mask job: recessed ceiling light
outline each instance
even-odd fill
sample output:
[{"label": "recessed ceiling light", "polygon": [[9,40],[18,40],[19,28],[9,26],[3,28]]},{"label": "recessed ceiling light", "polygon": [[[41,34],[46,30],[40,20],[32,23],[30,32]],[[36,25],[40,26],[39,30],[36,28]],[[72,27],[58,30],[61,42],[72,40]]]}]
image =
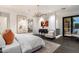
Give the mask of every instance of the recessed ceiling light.
[{"label": "recessed ceiling light", "polygon": [[62,8],[60,9],[65,10],[67,8]]}]

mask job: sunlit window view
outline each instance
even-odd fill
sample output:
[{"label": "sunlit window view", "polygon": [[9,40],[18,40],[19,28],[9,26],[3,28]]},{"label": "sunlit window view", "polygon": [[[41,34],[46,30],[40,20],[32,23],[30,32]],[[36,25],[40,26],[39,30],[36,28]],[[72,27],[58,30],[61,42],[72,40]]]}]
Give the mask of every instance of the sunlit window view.
[{"label": "sunlit window view", "polygon": [[7,17],[1,16],[0,17],[0,35],[7,27]]},{"label": "sunlit window view", "polygon": [[79,17],[73,17],[73,33],[79,35]]}]

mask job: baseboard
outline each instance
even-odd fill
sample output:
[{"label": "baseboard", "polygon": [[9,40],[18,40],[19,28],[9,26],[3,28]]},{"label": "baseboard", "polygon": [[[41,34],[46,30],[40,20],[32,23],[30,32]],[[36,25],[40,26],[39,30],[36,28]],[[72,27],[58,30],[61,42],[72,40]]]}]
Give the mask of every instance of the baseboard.
[{"label": "baseboard", "polygon": [[60,38],[62,35],[58,35],[57,37],[56,35],[56,39]]}]

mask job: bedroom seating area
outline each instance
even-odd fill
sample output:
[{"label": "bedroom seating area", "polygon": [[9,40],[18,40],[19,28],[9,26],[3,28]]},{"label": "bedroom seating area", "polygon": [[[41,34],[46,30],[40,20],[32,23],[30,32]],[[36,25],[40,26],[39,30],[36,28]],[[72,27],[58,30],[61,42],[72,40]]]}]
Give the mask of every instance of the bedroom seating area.
[{"label": "bedroom seating area", "polygon": [[49,38],[55,38],[56,35],[55,31],[50,31],[47,29],[39,29],[39,35]]}]

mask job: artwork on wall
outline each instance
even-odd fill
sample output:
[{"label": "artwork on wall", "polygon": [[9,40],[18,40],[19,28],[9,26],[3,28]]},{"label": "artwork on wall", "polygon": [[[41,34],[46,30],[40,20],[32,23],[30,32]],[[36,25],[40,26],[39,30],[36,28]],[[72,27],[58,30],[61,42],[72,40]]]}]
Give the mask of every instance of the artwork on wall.
[{"label": "artwork on wall", "polygon": [[43,20],[45,21],[41,21],[41,27],[43,28],[48,27],[48,20]]},{"label": "artwork on wall", "polygon": [[17,32],[20,33],[27,33],[28,31],[28,21],[26,16],[24,16],[18,15],[17,18],[17,24],[18,28],[17,26]]},{"label": "artwork on wall", "polygon": [[28,19],[28,32],[32,32],[33,30],[33,19]]},{"label": "artwork on wall", "polygon": [[45,20],[45,27],[48,27],[48,22],[49,21]]}]

